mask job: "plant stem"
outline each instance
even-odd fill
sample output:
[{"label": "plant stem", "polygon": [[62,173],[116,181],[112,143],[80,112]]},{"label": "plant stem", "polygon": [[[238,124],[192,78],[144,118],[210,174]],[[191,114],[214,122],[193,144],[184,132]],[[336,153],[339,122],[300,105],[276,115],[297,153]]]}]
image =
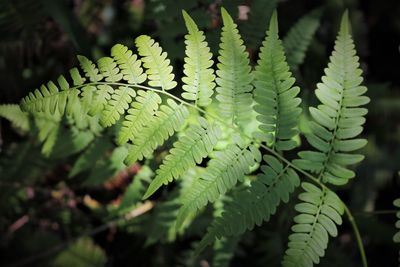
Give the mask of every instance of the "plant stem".
[{"label": "plant stem", "polygon": [[368,267],[367,259],[362,241],[361,235],[360,234],[359,229],[353,216],[349,209],[345,204],[344,206],[345,212],[353,229],[356,239],[359,250],[361,256],[363,267]]}]

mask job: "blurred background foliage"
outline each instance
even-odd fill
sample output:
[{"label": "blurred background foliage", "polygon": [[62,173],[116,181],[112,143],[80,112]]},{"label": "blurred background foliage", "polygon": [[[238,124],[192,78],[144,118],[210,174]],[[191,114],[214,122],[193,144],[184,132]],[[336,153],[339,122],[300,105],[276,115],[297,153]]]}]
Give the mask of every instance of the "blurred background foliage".
[{"label": "blurred background foliage", "polygon": [[[357,168],[357,178],[338,193],[349,204],[360,227],[370,266],[397,266],[399,247],[393,243],[395,218],[393,200],[400,196],[399,162],[400,156],[400,2],[396,0],[322,0],[318,1],[294,0],[83,0],[0,0],[0,103],[18,103],[22,97],[45,81],[54,79],[77,64],[76,55],[81,54],[95,59],[109,54],[112,44],[121,43],[132,47],[134,38],[141,34],[148,34],[160,41],[172,60],[177,74],[181,73],[184,53],[183,37],[186,32],[181,14],[182,8],[187,11],[206,34],[213,53],[217,53],[221,22],[218,8],[223,5],[237,21],[254,63],[272,10],[278,8],[281,37],[285,36],[293,24],[304,15],[317,7],[322,13],[320,24],[307,52],[304,63],[294,72],[301,87],[305,106],[314,104],[313,92],[322,74],[332,48],[340,16],[344,9],[349,8],[356,43],[371,101],[364,134],[370,142],[363,152],[367,157]],[[280,210],[271,221],[239,238],[219,241],[199,259],[192,259],[192,244],[205,230],[218,206],[208,208],[184,233],[174,233],[173,226],[179,201],[174,197],[189,184],[166,188],[169,194],[158,193],[151,202],[141,203],[142,195],[152,176],[151,166],[159,163],[161,158],[155,157],[145,166],[135,165],[127,167],[122,164],[124,149],[115,149],[116,145],[107,138],[96,140],[94,133],[64,128],[48,158],[43,155],[39,144],[33,136],[39,129],[29,128],[29,122],[23,125],[13,125],[6,120],[0,120],[0,257],[2,266],[210,266],[278,266],[284,251],[293,211],[293,203]],[[359,266],[360,262],[355,240],[349,224],[345,222],[341,228],[339,237],[331,241],[327,253],[319,266]],[[85,147],[92,161],[81,161],[78,167],[72,165]],[[303,131],[307,131],[307,125],[301,125]]]}]

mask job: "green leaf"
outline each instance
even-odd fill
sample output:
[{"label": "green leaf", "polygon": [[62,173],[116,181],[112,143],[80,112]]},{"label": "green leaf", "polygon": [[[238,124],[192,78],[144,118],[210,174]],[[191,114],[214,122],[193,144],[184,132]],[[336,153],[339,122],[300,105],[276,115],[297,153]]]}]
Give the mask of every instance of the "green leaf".
[{"label": "green leaf", "polygon": [[153,118],[148,123],[139,137],[133,140],[134,145],[130,148],[128,156],[125,161],[128,165],[138,160],[141,160],[145,157],[150,157],[155,149],[171,136],[172,136],[174,132],[180,129],[184,123],[188,115],[188,110],[182,105],[178,105],[172,100],[168,98],[168,105],[162,105]]},{"label": "green leaf", "polygon": [[107,258],[105,252],[89,238],[82,238],[69,246],[64,250],[59,253],[53,261],[52,266],[59,267],[68,267],[72,266],[81,267],[101,267],[106,266]]},{"label": "green leaf", "polygon": [[[393,241],[397,243],[400,243],[400,211],[398,211],[397,214],[397,219],[398,219],[396,223],[396,228],[399,229],[397,233],[396,232],[394,236],[393,237]],[[394,199],[393,205],[398,208],[400,208],[400,198],[395,200]]]},{"label": "green leaf", "polygon": [[111,48],[111,53],[119,68],[122,75],[122,79],[126,81],[130,84],[139,84],[143,83],[146,79],[146,75],[143,71],[141,65],[142,63],[140,59],[139,60],[136,54],[135,54],[125,46],[120,44],[116,44]]},{"label": "green leaf", "polygon": [[[86,77],[92,82],[97,82],[103,79],[103,77],[99,72],[99,71],[93,62],[84,56],[78,55],[77,57],[80,63],[80,65],[84,72]],[[77,80],[78,82],[79,78],[78,75],[76,71],[75,70],[73,75],[71,72],[71,75],[76,76],[75,80],[73,76],[74,81]],[[75,81],[74,84],[76,84]]]},{"label": "green leaf", "polygon": [[282,265],[285,266],[312,266],[319,263],[319,258],[324,256],[328,244],[329,236],[337,237],[337,229],[336,224],[342,224],[341,214],[343,216],[344,209],[343,204],[339,198],[331,191],[325,188],[321,189],[309,183],[303,182],[302,187],[305,192],[300,194],[299,198],[302,202],[294,207],[299,214],[294,219],[295,225],[291,228],[293,232],[289,237],[288,249],[286,250]]},{"label": "green leaf", "polygon": [[18,128],[19,129],[23,132],[27,132],[30,128],[29,122],[29,118],[28,113],[23,112],[18,104],[3,104],[1,105],[0,106],[0,117],[2,117],[10,121],[14,127]]},{"label": "green leaf", "polygon": [[297,70],[299,66],[303,63],[306,53],[312,41],[314,35],[320,24],[321,10],[317,9],[305,15],[294,25],[292,26],[287,34],[283,40],[283,44],[285,51],[288,64],[293,71]]},{"label": "green leaf", "polygon": [[108,127],[114,124],[120,117],[129,107],[129,105],[132,101],[132,98],[136,97],[136,92],[131,88],[127,86],[123,87],[122,86],[115,90],[114,90],[111,96],[111,99],[107,102],[101,115],[100,121],[104,127]]},{"label": "green leaf", "polygon": [[256,104],[253,109],[258,113],[257,119],[260,123],[259,129],[262,133],[256,133],[256,137],[270,145],[281,151],[293,149],[297,144],[291,139],[298,133],[297,126],[299,121],[301,110],[299,106],[301,102],[300,98],[296,97],[301,90],[297,87],[293,86],[295,81],[291,74],[286,60],[282,43],[278,35],[278,25],[276,11],[272,16],[268,32],[261,48],[258,62],[255,71],[255,77],[254,84],[255,86],[254,97]]},{"label": "green leaf", "polygon": [[195,104],[206,107],[212,102],[211,97],[213,94],[215,76],[212,67],[214,63],[212,59],[212,55],[205,39],[204,33],[200,31],[191,17],[184,11],[182,11],[186,26],[188,30],[188,34],[185,37],[186,51],[185,49],[186,56],[184,60],[185,62],[183,71],[185,75],[182,79],[184,84],[182,88],[185,92],[181,93],[184,99],[195,101]]},{"label": "green leaf", "polygon": [[73,177],[82,172],[91,168],[95,162],[101,158],[105,153],[107,151],[112,147],[110,141],[105,137],[102,138],[99,138],[94,141],[88,148],[85,152],[81,154],[72,167],[71,171],[69,173],[69,177]]},{"label": "green leaf", "polygon": [[135,43],[138,49],[138,53],[142,58],[143,65],[146,69],[147,78],[149,79],[149,86],[160,87],[164,90],[169,90],[175,88],[177,84],[174,80],[173,68],[170,64],[170,60],[167,57],[167,53],[162,51],[162,49],[159,44],[152,39],[146,35],[142,35],[136,38]]},{"label": "green leaf", "polygon": [[287,166],[285,167],[276,157],[264,155],[264,161],[268,164],[261,166],[262,173],[258,175],[256,180],[251,182],[249,188],[234,195],[232,201],[226,205],[222,214],[215,219],[211,226],[207,229],[207,233],[196,248],[196,252],[198,253],[217,238],[239,235],[243,234],[247,230],[252,230],[256,225],[260,226],[263,221],[269,221],[270,217],[276,212],[277,208],[281,202],[288,202],[289,196],[300,183],[300,179],[295,171]]},{"label": "green leaf", "polygon": [[301,168],[312,171],[321,177],[323,182],[338,185],[346,184],[355,174],[349,170],[347,170],[344,166],[360,162],[364,156],[348,154],[346,153],[357,150],[365,146],[367,142],[365,139],[360,139],[356,138],[361,134],[365,120],[364,116],[367,114],[367,109],[358,107],[369,103],[369,98],[363,95],[367,90],[365,86],[360,86],[362,79],[361,74],[363,73],[359,67],[359,59],[356,55],[352,38],[350,34],[350,27],[346,12],[342,19],[340,30],[337,37],[328,68],[325,69],[325,74],[322,78],[322,82],[317,84],[316,95],[322,104],[309,109],[313,120],[310,124],[312,132],[306,135],[307,141],[320,153],[311,155],[310,153],[299,153],[299,157],[304,161],[295,161]]},{"label": "green leaf", "polygon": [[253,79],[251,72],[251,68],[249,64],[249,57],[237,28],[237,26],[223,7],[221,11],[224,26],[222,30],[219,54],[216,74],[218,78],[216,80],[218,85],[216,98],[219,102],[219,114],[223,117],[229,119],[231,123],[234,123],[243,128],[248,124],[252,114],[252,93],[253,88],[251,84]]},{"label": "green leaf", "polygon": [[103,57],[98,60],[98,64],[101,74],[105,77],[105,81],[115,83],[119,81],[123,78],[123,75],[118,68],[117,65],[112,58],[108,57]]},{"label": "green leaf", "polygon": [[152,195],[156,190],[164,184],[165,185],[174,180],[172,179],[177,179],[190,168],[196,166],[196,164],[200,164],[205,157],[211,152],[216,144],[221,133],[220,128],[216,125],[210,125],[205,119],[199,118],[199,125],[191,125],[188,129],[184,131],[184,135],[179,138],[177,142],[174,143],[174,147],[170,150],[170,154],[166,156],[162,164],[156,172],[156,177],[150,185],[143,198],[145,199]]},{"label": "green leaf", "polygon": [[122,123],[122,126],[118,134],[118,143],[123,144],[129,141],[133,141],[137,137],[139,136],[142,131],[144,127],[152,118],[155,113],[158,109],[161,103],[161,99],[158,94],[152,91],[147,91],[139,90],[136,97],[135,101],[131,103],[131,106],[128,110],[124,120]]},{"label": "green leaf", "polygon": [[224,195],[230,189],[235,186],[238,181],[244,181],[244,176],[250,172],[250,166],[253,166],[262,159],[259,151],[255,146],[251,145],[240,146],[236,145],[230,145],[223,151],[219,151],[215,152],[215,157],[209,163],[203,175],[198,179],[195,182],[187,194],[184,195],[182,201],[183,205],[179,212],[177,220],[177,229],[179,229],[186,219],[203,207],[207,205],[208,202],[214,202],[220,195]]}]

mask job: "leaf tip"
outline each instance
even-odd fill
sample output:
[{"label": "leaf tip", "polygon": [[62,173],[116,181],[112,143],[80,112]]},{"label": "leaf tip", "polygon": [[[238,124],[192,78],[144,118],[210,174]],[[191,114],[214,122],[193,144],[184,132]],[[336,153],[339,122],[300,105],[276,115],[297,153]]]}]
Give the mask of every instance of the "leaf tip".
[{"label": "leaf tip", "polygon": [[229,13],[227,11],[224,7],[221,7],[221,14],[224,25],[229,22],[233,22],[233,20]]},{"label": "leaf tip", "polygon": [[271,17],[270,21],[269,30],[271,32],[278,33],[278,19],[277,10],[275,9],[272,14]]},{"label": "leaf tip", "polygon": [[350,28],[349,17],[349,13],[347,9],[346,9],[343,14],[341,20],[340,28],[340,32],[343,34],[350,34]]}]

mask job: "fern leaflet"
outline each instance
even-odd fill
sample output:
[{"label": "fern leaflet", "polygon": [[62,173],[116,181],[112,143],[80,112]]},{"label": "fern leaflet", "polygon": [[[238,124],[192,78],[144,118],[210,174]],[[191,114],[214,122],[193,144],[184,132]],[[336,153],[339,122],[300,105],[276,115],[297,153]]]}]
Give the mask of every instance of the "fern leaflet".
[{"label": "fern leaflet", "polygon": [[[70,75],[73,81],[73,85],[76,86],[82,85],[86,80],[86,79],[81,76],[78,69],[76,68],[72,68],[70,71]],[[90,60],[90,64],[94,64],[91,62]],[[98,72],[98,70],[96,67],[96,71]],[[99,77],[95,77],[97,78],[95,79],[100,78],[100,76]],[[103,78],[99,79],[101,80]]]},{"label": "fern leaflet", "polygon": [[130,50],[125,46],[120,44],[116,44],[111,48],[111,53],[114,59],[117,63],[123,77],[121,78],[130,84],[139,84],[143,83],[146,79],[146,75],[141,67],[141,60]]},{"label": "fern leaflet", "polygon": [[120,81],[123,77],[123,76],[113,59],[109,57],[104,57],[98,60],[98,64],[100,71],[104,77],[106,82],[116,82]]},{"label": "fern leaflet", "polygon": [[27,114],[23,112],[22,111],[19,105],[15,104],[4,104],[0,105],[0,117],[2,117],[8,120],[12,123],[13,126],[20,129],[24,132],[28,131],[30,127],[29,122],[29,118]]},{"label": "fern leaflet", "polygon": [[103,137],[104,138],[99,138],[94,141],[88,148],[88,149],[83,152],[75,162],[70,172],[69,173],[69,177],[73,177],[80,173],[93,167],[93,164],[101,158],[107,150],[111,149],[111,144],[108,140],[107,138]]},{"label": "fern leaflet", "polygon": [[245,174],[249,173],[251,167],[261,160],[261,155],[258,149],[253,145],[231,145],[221,152],[219,151],[215,152],[215,157],[209,163],[204,173],[200,178],[196,180],[191,189],[183,197],[182,203],[183,205],[179,212],[177,220],[177,228],[179,228],[187,218],[198,210],[207,205],[208,202],[213,202],[218,199],[219,196],[224,194],[229,190],[236,185],[237,181],[243,181]]},{"label": "fern leaflet", "polygon": [[316,9],[307,14],[298,21],[289,31],[283,40],[283,44],[286,54],[286,58],[289,65],[292,71],[296,71],[303,62],[308,48],[317,29],[318,29],[320,22],[321,11],[318,9]]},{"label": "fern leaflet", "polygon": [[[84,56],[78,55],[77,57],[81,67],[84,72],[86,77],[92,82],[97,82],[103,79],[103,77],[99,72],[99,70],[93,62]],[[76,73],[75,71],[72,72]],[[77,79],[76,79],[77,81],[79,80]]]},{"label": "fern leaflet", "polygon": [[318,151],[304,151],[299,153],[300,159],[293,162],[305,170],[309,170],[318,174],[320,179],[326,183],[331,183],[335,185],[342,185],[347,183],[349,179],[355,176],[354,172],[346,168],[346,165],[357,163],[363,159],[363,155],[356,155],[348,153],[361,148],[368,142],[364,139],[353,139],[362,132],[365,121],[364,115],[367,113],[367,109],[358,107],[369,103],[369,98],[363,95],[368,89],[364,86],[359,86],[362,81],[361,73],[352,38],[349,31],[349,26],[347,12],[343,17],[334,50],[324,76],[322,78],[322,83],[317,84],[318,89],[316,89],[315,94],[322,104],[317,107],[319,108],[310,107],[310,113],[313,119],[310,125],[312,132],[306,135],[308,142]]},{"label": "fern leaflet", "polygon": [[188,111],[186,107],[177,104],[172,100],[168,98],[168,105],[162,105],[153,118],[146,126],[139,137],[134,140],[134,144],[129,151],[129,153],[125,161],[128,165],[138,160],[142,160],[145,157],[150,157],[155,149],[160,145],[162,145],[164,141],[174,134],[174,132],[180,129],[184,123],[188,115]]},{"label": "fern leaflet", "polygon": [[[350,33],[347,12],[342,17],[340,29],[332,56],[322,79],[323,83],[319,83],[315,92],[317,97],[322,103],[318,108],[309,108],[313,120],[310,124],[312,132],[306,135],[308,142],[319,151],[307,151],[299,152],[300,159],[293,161],[296,165],[304,169],[317,173],[320,180],[324,183],[331,183],[337,185],[345,184],[351,178],[355,176],[354,172],[344,167],[351,163],[358,163],[364,156],[344,153],[358,149],[365,145],[366,141],[362,139],[352,139],[362,131],[361,125],[366,121],[363,117],[367,110],[357,107],[369,102],[369,98],[361,94],[366,93],[366,87],[360,86],[362,80],[358,60],[355,54],[354,45]],[[304,202],[297,205],[296,209],[300,214],[296,216],[294,220],[297,224],[292,227],[293,233],[289,238],[289,242],[284,261],[284,266],[311,266],[315,263],[319,263],[319,258],[323,256],[328,243],[328,232],[332,237],[337,235],[336,224],[341,224],[341,216],[343,212],[343,204],[335,194],[326,188],[320,189],[307,183],[303,183],[303,189],[307,192],[300,195],[300,199]],[[326,209],[327,204],[330,208]]]},{"label": "fern leaflet", "polygon": [[120,117],[129,107],[129,102],[131,104],[132,98],[136,96],[136,92],[131,88],[126,86],[124,87],[122,86],[112,92],[111,98],[105,106],[101,116],[100,120],[103,126],[107,127],[113,125]]},{"label": "fern leaflet", "polygon": [[137,37],[135,41],[139,54],[142,58],[143,65],[146,69],[147,78],[149,79],[149,86],[160,87],[164,90],[169,90],[174,88],[177,84],[174,80],[174,75],[172,72],[173,68],[170,64],[170,60],[167,57],[167,53],[162,51],[162,49],[159,44],[149,37],[150,36],[142,35]]},{"label": "fern leaflet", "polygon": [[[214,243],[213,250],[212,266],[227,267],[230,265],[230,262],[234,255],[234,253],[238,246],[239,240],[240,242],[241,234],[233,237],[224,237]],[[224,196],[214,203],[214,218],[216,217],[218,218],[224,210],[227,204],[233,200],[230,197]]]},{"label": "fern leaflet", "polygon": [[261,166],[262,174],[258,175],[256,180],[252,182],[249,188],[234,195],[232,201],[227,204],[224,211],[221,216],[216,218],[213,223],[208,229],[208,233],[201,241],[196,249],[198,253],[217,238],[219,238],[243,234],[247,230],[252,230],[256,224],[260,226],[263,221],[268,221],[275,212],[277,207],[281,201],[287,203],[289,200],[289,196],[300,183],[300,180],[296,172],[288,166],[284,166],[277,158],[265,154],[263,158],[268,165]]},{"label": "fern leaflet", "polygon": [[219,55],[217,67],[218,69],[216,73],[218,77],[216,81],[218,85],[216,98],[218,99],[221,116],[230,119],[231,123],[235,123],[243,128],[248,123],[252,113],[252,97],[251,93],[253,88],[251,84],[253,79],[249,62],[248,54],[245,50],[245,47],[237,29],[237,26],[225,9],[221,8],[221,12],[224,24],[222,31]]},{"label": "fern leaflet", "polygon": [[[400,243],[400,230],[394,235],[393,240],[395,241],[393,242]],[[396,223],[396,228],[400,229],[400,211],[399,210],[396,214],[396,216],[398,220]],[[393,203],[394,206],[398,208],[400,208],[400,199],[396,199]]]},{"label": "fern leaflet", "polygon": [[[99,113],[103,111],[108,102],[111,98],[111,96],[114,92],[114,89],[110,86],[105,84],[101,84],[97,86],[97,90],[93,91],[94,95],[92,97],[91,102],[90,100],[89,114],[94,115]],[[85,90],[86,86],[82,89]],[[82,93],[85,94],[85,92]]]},{"label": "fern leaflet", "polygon": [[327,247],[329,238],[328,234],[333,237],[337,237],[337,229],[336,224],[340,225],[342,222],[341,216],[344,212],[343,202],[331,191],[324,188],[322,190],[312,184],[304,182],[301,187],[306,191],[299,195],[299,198],[302,202],[296,205],[295,208],[299,213],[294,219],[296,224],[292,227],[293,234],[289,235],[289,243],[283,261],[283,266],[287,267],[296,266],[312,266],[319,263],[319,258],[324,256],[325,250]]},{"label": "fern leaflet", "polygon": [[196,104],[200,106],[207,106],[212,102],[211,97],[213,94],[213,90],[215,86],[214,79],[215,79],[214,70],[211,68],[213,64],[212,56],[203,32],[199,30],[192,18],[183,10],[183,15],[188,32],[189,33],[185,36],[186,52],[185,62],[183,71],[185,75],[182,79],[184,84],[182,88],[185,92],[182,93],[182,98],[189,100],[195,101]]},{"label": "fern leaflet", "polygon": [[169,184],[173,179],[177,179],[189,169],[197,164],[200,164],[205,157],[212,151],[217,142],[219,136],[221,132],[219,127],[216,125],[209,125],[205,119],[199,117],[199,125],[192,125],[185,131],[185,135],[181,136],[178,141],[174,143],[174,148],[171,149],[169,155],[167,155],[163,163],[156,172],[156,176],[144,196],[144,198],[148,198],[150,196],[160,187],[164,184]]},{"label": "fern leaflet", "polygon": [[258,114],[257,119],[261,124],[259,127],[262,132],[257,135],[261,140],[266,142],[278,150],[292,150],[296,145],[295,141],[291,139],[298,133],[297,126],[301,109],[299,105],[301,101],[300,98],[296,97],[300,90],[298,87],[293,87],[295,80],[291,75],[289,68],[285,60],[284,50],[278,36],[278,25],[276,11],[272,16],[267,36],[260,50],[260,58],[256,67],[255,74],[255,92],[254,96],[256,103],[254,109]]},{"label": "fern leaflet", "polygon": [[136,101],[131,103],[131,108],[128,109],[128,113],[122,123],[122,127],[118,134],[118,143],[123,144],[129,141],[133,141],[137,136],[139,136],[144,127],[152,118],[161,103],[161,99],[159,95],[152,91],[147,91],[139,90],[137,93]]},{"label": "fern leaflet", "polygon": [[[393,237],[393,241],[396,243],[400,243],[400,211],[399,209],[396,213],[397,221],[395,225],[398,230]],[[400,198],[398,199],[397,199],[393,202],[394,206],[400,209]],[[399,252],[399,264],[400,262],[400,250]]]}]

